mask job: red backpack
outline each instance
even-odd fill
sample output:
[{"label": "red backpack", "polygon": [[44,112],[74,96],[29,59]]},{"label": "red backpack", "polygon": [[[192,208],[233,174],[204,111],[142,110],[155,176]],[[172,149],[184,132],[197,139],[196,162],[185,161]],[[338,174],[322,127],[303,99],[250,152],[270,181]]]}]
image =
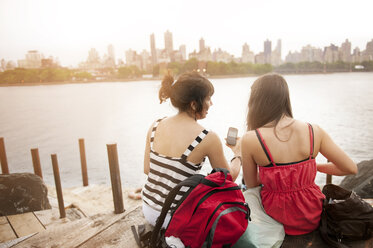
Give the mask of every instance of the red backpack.
[{"label": "red backpack", "polygon": [[[165,242],[165,237],[173,236],[179,238],[186,247],[232,247],[243,235],[247,228],[250,215],[250,210],[245,200],[240,187],[232,181],[231,175],[224,169],[214,169],[211,174],[205,177],[198,174],[191,177],[178,184],[169,194],[165,202],[160,216],[153,231],[150,243],[151,247],[169,247]],[[189,187],[189,189],[180,200],[171,212],[171,219],[165,231],[160,229],[163,223],[166,215],[177,194],[182,186]]]}]

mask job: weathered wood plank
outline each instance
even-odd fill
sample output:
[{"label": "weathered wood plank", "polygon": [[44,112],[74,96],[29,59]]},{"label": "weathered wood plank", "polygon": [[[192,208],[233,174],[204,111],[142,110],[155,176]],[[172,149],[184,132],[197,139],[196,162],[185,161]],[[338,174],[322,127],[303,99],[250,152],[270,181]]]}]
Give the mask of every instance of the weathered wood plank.
[{"label": "weathered wood plank", "polygon": [[8,222],[5,216],[1,216],[0,219],[0,243],[10,240],[18,238],[17,237],[12,228]]},{"label": "weathered wood plank", "polygon": [[131,230],[131,225],[135,225],[135,226],[146,223],[143,216],[141,207],[138,207],[132,211],[124,218],[120,220],[105,230],[91,238],[91,239],[79,246],[79,248],[102,247],[109,248],[120,247],[129,248],[133,248],[138,247],[135,240]]},{"label": "weathered wood plank", "polygon": [[20,237],[28,235],[36,232],[40,232],[45,230],[45,229],[34,214],[32,213],[34,212],[29,212],[27,213],[19,214],[15,215],[11,215],[7,216],[9,222],[12,226],[18,237]]},{"label": "weathered wood plank", "polygon": [[34,236],[20,243],[13,247],[32,247],[36,248],[38,247],[42,248],[55,247],[76,247],[80,244],[85,242],[97,234],[101,232],[125,216],[125,213],[114,215],[115,214],[106,215],[98,215],[78,220],[61,225],[55,228],[49,228],[45,231]]},{"label": "weathered wood plank", "polygon": [[34,213],[39,220],[44,226],[47,230],[51,227],[55,227],[73,221],[85,218],[86,216],[80,211],[72,205],[71,205],[66,208],[66,218],[61,219],[59,214],[59,210],[54,208],[55,209],[43,210],[34,212]]},{"label": "weathered wood plank", "polygon": [[5,216],[0,216],[0,225],[3,224],[7,224],[8,222]]},{"label": "weathered wood plank", "polygon": [[0,248],[8,248],[12,247],[17,244],[29,238],[34,235],[36,235],[36,233],[34,233],[32,234],[18,238],[14,239],[1,243],[0,244]]}]

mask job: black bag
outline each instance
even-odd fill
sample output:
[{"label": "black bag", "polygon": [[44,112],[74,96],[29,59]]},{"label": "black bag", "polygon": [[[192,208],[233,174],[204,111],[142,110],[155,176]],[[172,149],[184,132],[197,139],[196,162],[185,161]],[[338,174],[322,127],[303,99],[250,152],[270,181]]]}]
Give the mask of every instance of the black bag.
[{"label": "black bag", "polygon": [[333,247],[339,247],[344,248],[349,241],[362,240],[369,239],[373,233],[373,207],[368,203],[361,199],[355,192],[347,190],[336,185],[330,184],[324,186],[322,191],[326,198],[324,201],[320,229],[320,233],[324,241]]}]

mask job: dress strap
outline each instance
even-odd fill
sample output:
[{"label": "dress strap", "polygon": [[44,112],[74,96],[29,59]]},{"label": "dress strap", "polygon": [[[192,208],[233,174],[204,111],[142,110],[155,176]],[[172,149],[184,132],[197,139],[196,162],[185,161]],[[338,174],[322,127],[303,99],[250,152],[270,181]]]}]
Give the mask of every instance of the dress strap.
[{"label": "dress strap", "polygon": [[185,160],[198,144],[205,138],[208,133],[208,131],[204,129],[195,139],[188,147],[184,153],[182,154],[181,158]]},{"label": "dress strap", "polygon": [[153,149],[153,145],[155,133],[158,125],[160,122],[161,121],[167,117],[165,117],[160,119],[159,119],[155,121],[152,129],[150,140],[150,145],[151,149]]},{"label": "dress strap", "polygon": [[310,159],[312,158],[314,150],[314,135],[313,128],[311,124],[307,123],[309,128],[310,144]]},{"label": "dress strap", "polygon": [[273,161],[272,155],[271,154],[261,134],[259,130],[260,129],[256,129],[255,131],[259,141],[268,159],[272,164],[272,165],[276,167],[276,165]]}]

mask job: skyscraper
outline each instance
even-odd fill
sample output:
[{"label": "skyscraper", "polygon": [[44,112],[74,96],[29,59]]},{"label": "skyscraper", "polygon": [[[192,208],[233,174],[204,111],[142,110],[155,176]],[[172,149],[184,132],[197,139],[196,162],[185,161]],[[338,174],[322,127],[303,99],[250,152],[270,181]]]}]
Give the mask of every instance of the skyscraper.
[{"label": "skyscraper", "polygon": [[111,43],[108,47],[108,57],[106,63],[107,66],[111,67],[115,67],[115,55],[114,48],[112,44]]},{"label": "skyscraper", "polygon": [[200,53],[204,51],[205,49],[205,42],[203,38],[202,37],[199,41],[199,51]]},{"label": "skyscraper", "polygon": [[184,45],[180,45],[179,50],[182,56],[182,60],[186,60],[186,46]]},{"label": "skyscraper", "polygon": [[272,50],[271,41],[270,41],[267,39],[264,43],[264,51],[265,63],[271,63],[271,56]]},{"label": "skyscraper", "polygon": [[254,53],[250,51],[249,45],[246,42],[242,47],[242,51],[241,62],[244,63],[254,63],[255,61]]},{"label": "skyscraper", "polygon": [[341,57],[340,59],[344,62],[351,62],[351,42],[347,41],[349,40],[347,38],[344,43],[343,42],[340,49]]},{"label": "skyscraper", "polygon": [[271,52],[270,58],[271,64],[277,66],[281,64],[281,39],[278,39],[277,44],[274,50],[274,51]]},{"label": "skyscraper", "polygon": [[155,66],[156,65],[158,60],[157,59],[157,54],[155,42],[155,37],[153,32],[150,36],[150,42],[151,52],[151,56],[152,66]]},{"label": "skyscraper", "polygon": [[173,44],[172,33],[167,30],[164,34],[165,45],[165,49],[170,57],[172,57],[173,51]]}]

